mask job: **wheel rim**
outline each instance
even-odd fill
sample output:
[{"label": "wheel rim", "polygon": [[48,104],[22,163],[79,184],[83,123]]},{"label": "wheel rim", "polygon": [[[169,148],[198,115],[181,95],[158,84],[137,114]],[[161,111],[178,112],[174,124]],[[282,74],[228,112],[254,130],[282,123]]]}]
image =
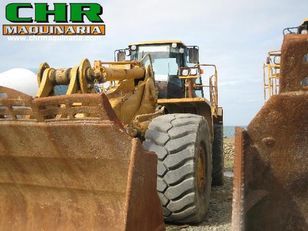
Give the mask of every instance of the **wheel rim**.
[{"label": "wheel rim", "polygon": [[201,193],[205,192],[206,180],[206,171],[205,156],[205,152],[204,148],[200,145],[198,149],[197,164],[197,185],[199,193]]}]

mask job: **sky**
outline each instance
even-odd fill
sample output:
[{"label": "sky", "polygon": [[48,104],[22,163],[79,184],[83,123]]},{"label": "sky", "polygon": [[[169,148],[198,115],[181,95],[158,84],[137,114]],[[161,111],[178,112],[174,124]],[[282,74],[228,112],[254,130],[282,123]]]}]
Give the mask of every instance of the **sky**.
[{"label": "sky", "polygon": [[[54,67],[71,67],[79,64],[82,59],[87,58],[91,60],[113,60],[113,50],[120,48],[126,48],[128,43],[146,40],[178,39],[189,45],[198,45],[200,49],[200,63],[213,63],[217,65],[219,77],[219,105],[224,108],[224,125],[247,125],[264,104],[263,95],[263,87],[262,66],[268,51],[280,49],[282,41],[282,30],[286,27],[296,26],[302,23],[303,19],[308,17],[308,0],[192,0],[188,1],[176,0],[153,0],[149,1],[139,0],[122,1],[124,0],[100,1],[90,1],[99,3],[104,7],[103,19],[106,25],[106,35],[99,41],[69,41],[46,41],[42,42],[34,41],[8,41],[6,37],[0,35],[0,73],[13,68],[25,68],[33,70],[38,67],[40,63],[47,62]],[[15,1],[0,1],[0,24],[6,23],[4,10],[7,3]],[[52,3],[65,1],[35,1]],[[34,2],[17,0],[16,2]],[[72,0],[69,2],[85,2]]]}]

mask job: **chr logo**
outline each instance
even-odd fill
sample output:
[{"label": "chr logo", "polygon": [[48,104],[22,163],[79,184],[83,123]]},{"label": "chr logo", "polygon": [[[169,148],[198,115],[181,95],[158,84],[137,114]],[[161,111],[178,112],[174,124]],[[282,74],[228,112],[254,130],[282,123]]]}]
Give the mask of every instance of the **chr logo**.
[{"label": "chr logo", "polygon": [[[34,23],[32,22],[41,23],[49,23],[49,16],[53,16],[55,23],[69,23],[67,22],[76,23],[84,23],[85,17],[92,23],[104,23],[104,21],[100,18],[103,13],[103,9],[101,5],[97,3],[69,3],[71,4],[63,3],[53,3],[53,9],[46,3],[35,3],[34,5],[30,3],[11,3],[6,6],[6,19],[13,23]],[[33,9],[33,17],[24,17],[20,16],[22,11],[27,9]]]}]

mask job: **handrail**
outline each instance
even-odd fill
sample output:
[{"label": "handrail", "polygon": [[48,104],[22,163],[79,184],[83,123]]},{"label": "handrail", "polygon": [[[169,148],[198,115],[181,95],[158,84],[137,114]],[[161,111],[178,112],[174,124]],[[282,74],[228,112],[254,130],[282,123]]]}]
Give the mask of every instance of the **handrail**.
[{"label": "handrail", "polygon": [[275,50],[277,51],[272,51],[268,52],[268,55],[266,61],[263,65],[263,74],[264,94],[264,99],[265,101],[271,97],[273,95],[275,95],[279,93],[279,88],[280,68],[280,60],[277,63],[277,57],[279,57],[280,58],[281,54],[281,50]]},{"label": "handrail", "polygon": [[[199,69],[199,73],[195,75],[181,76],[180,74],[180,78],[185,80],[185,85],[187,88],[187,90],[185,90],[185,95],[189,97],[194,97],[193,90],[195,90],[199,88],[202,92],[202,97],[204,97],[203,88],[209,88],[209,94],[212,111],[213,114],[216,115],[218,114],[218,84],[217,86],[218,80],[218,73],[216,65],[212,64],[197,64],[192,67],[184,67],[180,68],[180,70],[184,69],[197,68]],[[214,74],[208,77],[209,81],[209,85],[203,85],[202,83],[202,74],[201,67],[212,67],[214,70]],[[201,84],[196,84],[194,80],[194,79],[198,79],[196,78],[201,78]]]},{"label": "handrail", "polygon": [[218,77],[218,73],[217,68],[215,64],[200,64],[196,65],[200,68],[201,67],[212,67],[214,70],[214,74],[209,77],[209,81],[210,99],[212,109],[212,113],[216,115],[218,112]]}]

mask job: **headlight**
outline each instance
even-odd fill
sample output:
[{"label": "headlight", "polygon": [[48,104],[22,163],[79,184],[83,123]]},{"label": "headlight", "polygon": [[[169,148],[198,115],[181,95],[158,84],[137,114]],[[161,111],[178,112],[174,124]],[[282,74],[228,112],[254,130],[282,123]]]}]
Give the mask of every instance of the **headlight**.
[{"label": "headlight", "polygon": [[181,74],[183,75],[181,76],[188,76],[189,72],[188,69],[183,69]]},{"label": "headlight", "polygon": [[136,46],[134,45],[132,45],[131,48],[132,51],[135,51],[136,50]]},{"label": "headlight", "polygon": [[301,31],[301,34],[308,34],[308,30],[306,29],[305,29]]},{"label": "headlight", "polygon": [[177,47],[177,43],[172,43],[172,48],[176,48]]},{"label": "headlight", "polygon": [[198,68],[191,68],[190,71],[190,75],[194,75],[193,76],[198,74]]}]

